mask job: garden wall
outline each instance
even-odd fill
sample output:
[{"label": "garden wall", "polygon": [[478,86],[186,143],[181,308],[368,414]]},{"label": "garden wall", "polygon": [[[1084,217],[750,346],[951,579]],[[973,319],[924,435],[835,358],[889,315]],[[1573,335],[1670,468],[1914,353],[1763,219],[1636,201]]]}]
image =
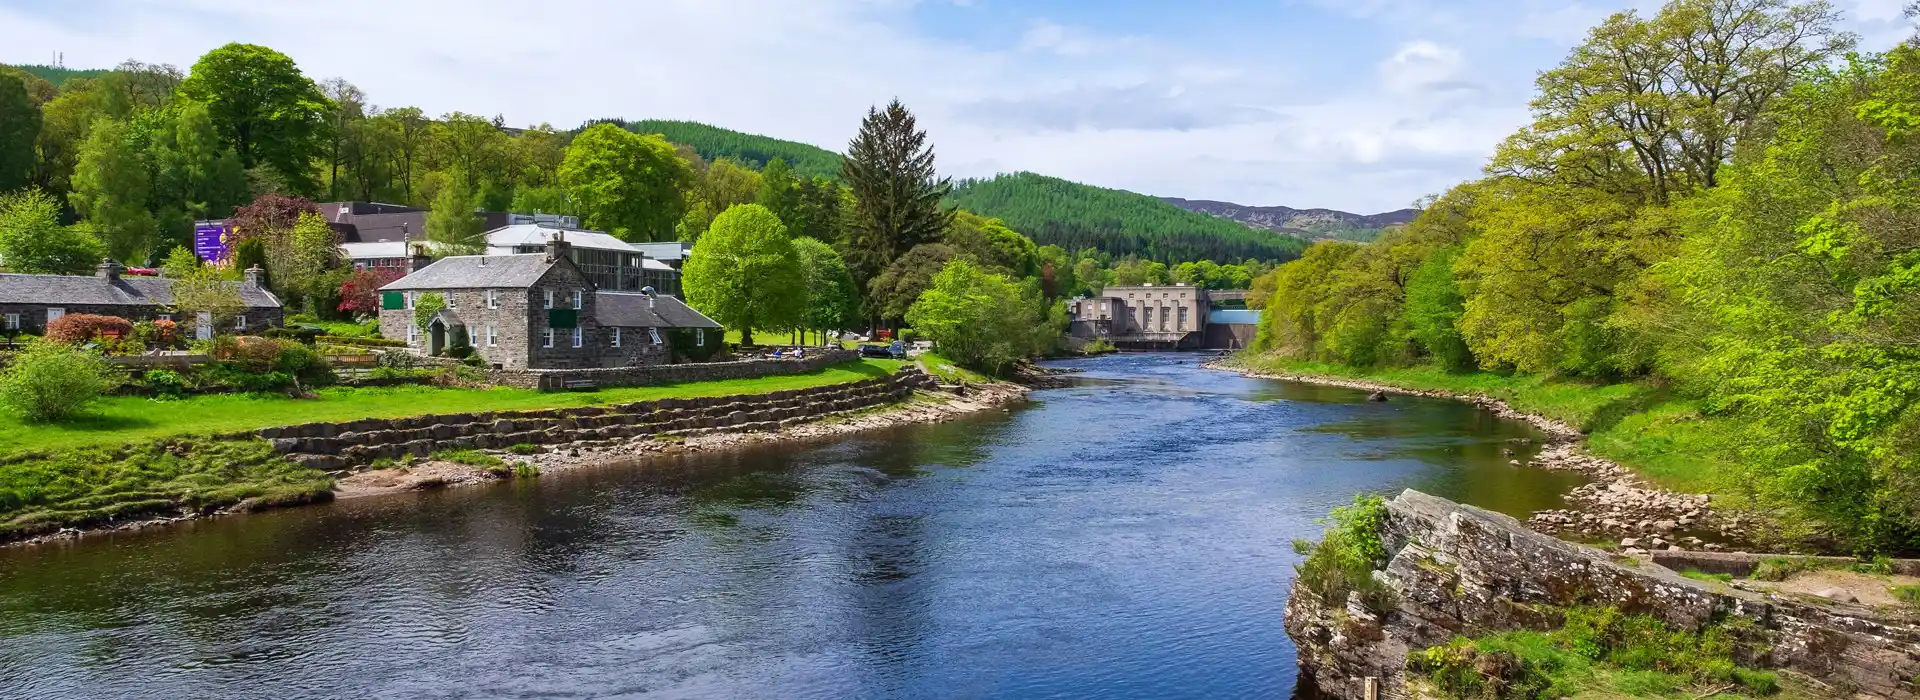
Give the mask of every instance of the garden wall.
[{"label": "garden wall", "polygon": [[770,430],[819,419],[826,416],[904,400],[916,390],[936,386],[935,378],[911,367],[893,375],[850,383],[753,395],[671,399],[617,405],[563,409],[370,419],[341,423],[319,423],[263,429],[255,434],[271,441],[276,451],[313,468],[336,470],[366,465],[380,458],[423,457],[445,449],[499,449],[518,444],[547,445],[563,444],[608,445],[638,437],[694,435],[720,431]]},{"label": "garden wall", "polygon": [[755,378],[778,375],[803,374],[857,359],[858,351],[841,349],[809,350],[806,359],[758,359],[704,363],[664,364],[636,367],[544,370],[496,370],[488,372],[488,382],[496,385],[545,391],[563,390],[569,383],[586,382],[599,387],[626,387],[689,382]]},{"label": "garden wall", "polygon": [[1920,629],[1912,619],[1853,604],[1826,603],[1747,591],[1691,580],[1650,563],[1616,562],[1603,552],[1535,532],[1513,518],[1410,490],[1389,502],[1382,537],[1391,561],[1371,576],[1389,589],[1395,601],[1386,612],[1370,611],[1355,592],[1348,600],[1325,600],[1296,579],[1287,608],[1286,628],[1298,647],[1303,677],[1311,678],[1321,692],[1340,699],[1363,700],[1371,684],[1385,697],[1405,697],[1407,653],[1448,643],[1455,635],[1478,636],[1509,630],[1544,630],[1558,625],[1550,612],[1553,607],[1606,606],[1658,618],[1673,628],[1693,630],[1735,617],[1747,620],[1760,656],[1740,661],[1752,667],[1789,669],[1816,680],[1842,697],[1856,693],[1873,697],[1916,698],[1913,682],[1920,669]]}]

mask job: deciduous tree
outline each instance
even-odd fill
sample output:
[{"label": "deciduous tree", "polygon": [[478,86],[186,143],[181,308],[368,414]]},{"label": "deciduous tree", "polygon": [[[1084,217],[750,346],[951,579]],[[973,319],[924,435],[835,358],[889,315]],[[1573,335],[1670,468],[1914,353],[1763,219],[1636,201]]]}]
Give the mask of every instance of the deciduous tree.
[{"label": "deciduous tree", "polygon": [[719,215],[691,252],[685,266],[685,291],[689,303],[728,327],[741,329],[744,344],[752,344],[753,329],[787,329],[799,326],[807,309],[806,275],[793,241],[775,215],[758,204],[746,204],[733,207]]},{"label": "deciduous tree", "polygon": [[73,176],[69,201],[116,258],[131,263],[142,263],[148,258],[156,237],[157,228],[153,215],[147,210],[151,184],[148,162],[132,142],[133,136],[125,122],[103,120],[94,126],[82,148]]},{"label": "deciduous tree", "polygon": [[267,47],[232,42],[201,57],[178,87],[182,95],[206,105],[216,130],[232,145],[245,167],[269,166],[295,193],[310,194],[317,189],[312,164],[326,152],[327,115],[331,108],[325,95],[300,70],[292,59]]},{"label": "deciduous tree", "polygon": [[88,274],[108,252],[85,226],[63,226],[59,224],[60,206],[53,198],[38,190],[30,189],[9,194],[0,193],[0,262],[11,272],[34,274]]},{"label": "deciduous tree", "polygon": [[681,193],[690,185],[692,176],[689,166],[665,140],[657,136],[633,134],[614,125],[602,123],[588,128],[571,142],[560,170],[560,180],[587,227],[605,230],[630,241],[671,240],[686,208]]}]

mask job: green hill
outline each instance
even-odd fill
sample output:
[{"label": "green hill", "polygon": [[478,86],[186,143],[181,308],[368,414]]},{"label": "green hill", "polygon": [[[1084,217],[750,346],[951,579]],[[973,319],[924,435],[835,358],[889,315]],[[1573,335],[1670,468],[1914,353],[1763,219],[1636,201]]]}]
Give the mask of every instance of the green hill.
[{"label": "green hill", "polygon": [[41,78],[56,86],[60,85],[70,79],[77,78],[98,78],[112,71],[108,69],[72,69],[41,65],[12,65],[14,67]]},{"label": "green hill", "polygon": [[840,172],[842,155],[813,145],[740,132],[696,122],[667,120],[645,120],[633,121],[615,120],[622,127],[635,132],[661,134],[672,142],[690,146],[703,157],[710,160],[725,157],[752,164],[754,168],[762,168],[774,158],[784,159],[795,172],[804,176],[821,176],[837,178]]},{"label": "green hill", "polygon": [[1204,260],[1235,262],[1246,259],[1285,260],[1298,257],[1306,244],[1299,238],[1254,229],[1239,223],[1184,209],[1147,195],[1092,186],[1027,172],[1000,175],[991,179],[961,181],[949,199],[950,203],[985,216],[996,217],[1042,244],[1055,244],[1071,251],[1091,247],[1117,255],[1133,254],[1165,262]]}]

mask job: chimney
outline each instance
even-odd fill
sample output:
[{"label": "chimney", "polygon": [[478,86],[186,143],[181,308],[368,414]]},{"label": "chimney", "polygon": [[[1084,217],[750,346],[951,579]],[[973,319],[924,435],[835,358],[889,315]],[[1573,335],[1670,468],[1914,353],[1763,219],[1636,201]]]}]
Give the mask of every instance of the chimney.
[{"label": "chimney", "polygon": [[407,248],[409,253],[410,260],[409,273],[418,271],[432,263],[432,258],[427,254],[425,244],[408,244]]},{"label": "chimney", "polygon": [[249,286],[257,287],[261,286],[261,277],[263,270],[257,263],[244,271],[244,285]]},{"label": "chimney", "polygon": [[96,267],[96,273],[99,278],[110,280],[119,280],[125,268],[119,263],[111,258],[106,258]]},{"label": "chimney", "polygon": [[656,292],[652,286],[645,286],[640,290],[646,297],[648,301],[648,306],[651,311],[655,306]]},{"label": "chimney", "polygon": [[546,246],[546,259],[549,261],[556,261],[567,255],[571,244],[564,240],[564,231],[558,231],[548,242]]}]

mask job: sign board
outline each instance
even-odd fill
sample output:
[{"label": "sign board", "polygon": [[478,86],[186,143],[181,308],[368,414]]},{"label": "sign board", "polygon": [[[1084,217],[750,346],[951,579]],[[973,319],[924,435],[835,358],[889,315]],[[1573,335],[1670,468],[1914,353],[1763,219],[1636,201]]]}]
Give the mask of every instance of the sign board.
[{"label": "sign board", "polygon": [[228,242],[228,228],[225,221],[199,221],[195,223],[194,242],[194,252],[204,261],[218,261],[227,259],[231,252]]}]

